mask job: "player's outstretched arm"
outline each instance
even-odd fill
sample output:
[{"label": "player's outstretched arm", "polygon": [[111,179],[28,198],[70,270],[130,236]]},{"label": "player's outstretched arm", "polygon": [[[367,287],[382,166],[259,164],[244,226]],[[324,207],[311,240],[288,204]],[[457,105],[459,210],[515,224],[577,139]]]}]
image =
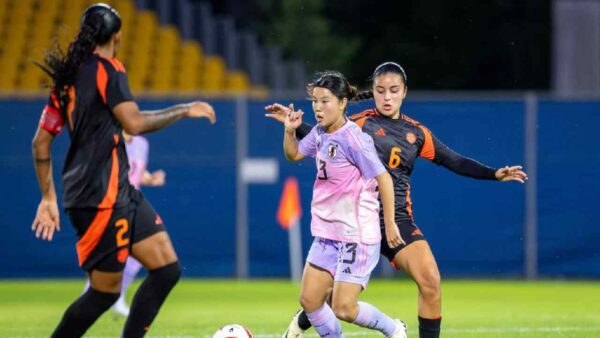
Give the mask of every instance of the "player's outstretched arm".
[{"label": "player's outstretched arm", "polygon": [[32,142],[32,152],[34,165],[42,197],[37,209],[36,215],[31,227],[37,238],[50,241],[53,239],[54,232],[60,230],[60,222],[56,192],[52,174],[51,145],[55,135],[42,128],[38,127]]},{"label": "player's outstretched arm", "polygon": [[140,111],[138,105],[133,101],[125,101],[115,106],[113,112],[127,133],[137,135],[158,130],[168,126],[178,120],[185,117],[190,118],[208,118],[213,125],[216,121],[216,116],[214,110],[210,104],[200,101],[172,106],[165,109],[149,111]]},{"label": "player's outstretched arm", "polygon": [[[492,180],[497,180],[502,182],[513,181],[524,183],[528,178],[526,174],[519,165],[513,166],[508,166],[498,169],[487,166],[479,162],[457,153],[438,140],[434,135],[430,134],[431,143],[434,150],[430,156],[423,156],[444,167],[460,175],[477,179]],[[425,133],[430,133],[427,129]]]}]

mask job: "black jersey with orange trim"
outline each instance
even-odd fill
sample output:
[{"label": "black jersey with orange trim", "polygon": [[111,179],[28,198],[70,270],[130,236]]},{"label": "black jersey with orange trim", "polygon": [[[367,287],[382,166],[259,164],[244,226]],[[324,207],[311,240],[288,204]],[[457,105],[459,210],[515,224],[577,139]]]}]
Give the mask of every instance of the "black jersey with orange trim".
[{"label": "black jersey with orange trim", "polygon": [[399,119],[390,119],[378,113],[376,109],[370,109],[351,116],[349,119],[360,125],[363,131],[372,137],[379,157],[392,177],[395,193],[396,221],[413,220],[410,190],[410,176],[413,170],[416,159],[422,157],[462,175],[482,179],[495,179],[495,169],[483,165],[475,161],[462,156],[453,151],[438,140],[425,126],[405,115],[401,115]]},{"label": "black jersey with orange trim", "polygon": [[122,127],[111,111],[120,102],[133,100],[128,84],[125,68],[118,60],[104,58],[94,54],[84,62],[77,74],[75,84],[69,89],[70,103],[63,113],[60,109],[56,95],[53,91],[41,115],[40,126],[53,134],[58,134],[65,124],[68,128],[71,142],[62,173],[63,202],[64,208],[111,208],[124,205],[129,202],[131,187],[128,180],[129,166],[122,133]]}]

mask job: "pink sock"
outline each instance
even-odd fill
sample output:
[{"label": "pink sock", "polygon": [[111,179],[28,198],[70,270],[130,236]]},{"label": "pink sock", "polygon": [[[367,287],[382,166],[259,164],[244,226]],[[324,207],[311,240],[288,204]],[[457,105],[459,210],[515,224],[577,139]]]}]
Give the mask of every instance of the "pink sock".
[{"label": "pink sock", "polygon": [[382,312],[372,305],[368,303],[364,302],[358,302],[359,308],[359,312],[357,317],[353,323],[362,327],[376,330],[381,332],[387,337],[391,336],[396,329],[396,324],[394,320]]},{"label": "pink sock", "polygon": [[339,321],[336,317],[334,313],[326,302],[321,308],[315,311],[310,313],[306,312],[307,317],[319,335],[320,337],[335,338],[344,338],[342,331],[341,325]]}]

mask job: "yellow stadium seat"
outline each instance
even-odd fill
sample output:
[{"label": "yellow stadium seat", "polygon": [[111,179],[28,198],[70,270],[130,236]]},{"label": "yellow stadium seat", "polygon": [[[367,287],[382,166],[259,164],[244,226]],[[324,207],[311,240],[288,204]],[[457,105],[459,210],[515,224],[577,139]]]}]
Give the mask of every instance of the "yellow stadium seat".
[{"label": "yellow stadium seat", "polygon": [[201,89],[211,91],[218,91],[223,89],[225,84],[226,74],[226,70],[224,60],[219,56],[208,56],[203,59],[203,65],[201,71],[200,81],[200,85]]},{"label": "yellow stadium seat", "polygon": [[129,51],[128,58],[130,59],[128,72],[129,78],[133,78],[136,83],[131,85],[132,89],[139,90],[146,90],[147,83],[149,78],[149,74],[152,64],[150,63],[153,52],[152,48],[157,35],[158,23],[155,14],[150,11],[139,11],[135,16],[134,22],[135,28],[130,35],[131,43],[131,47]]},{"label": "yellow stadium seat", "polygon": [[33,0],[13,0],[12,2],[13,8],[12,6],[11,16],[18,20],[22,20],[29,17],[33,12],[35,4]]},{"label": "yellow stadium seat", "polygon": [[20,89],[32,91],[39,90],[43,89],[42,86],[43,81],[47,76],[40,68],[33,64],[27,64],[24,69],[19,75],[20,75],[17,82]]},{"label": "yellow stadium seat", "polygon": [[184,42],[182,46],[180,56],[177,62],[175,81],[174,83],[175,89],[183,91],[191,91],[200,89],[200,76],[202,64],[202,51],[200,45],[196,42]]},{"label": "yellow stadium seat", "polygon": [[246,73],[241,71],[235,71],[228,74],[227,81],[227,89],[231,91],[238,92],[244,92],[248,90],[250,86],[248,77]]},{"label": "yellow stadium seat", "polygon": [[5,16],[7,12],[8,2],[6,1],[0,1],[0,37],[1,37],[3,33],[4,27]]},{"label": "yellow stadium seat", "polygon": [[0,90],[7,91],[13,90],[15,87],[15,82],[18,71],[17,67],[13,60],[7,59],[1,56],[0,61],[0,72],[3,76],[0,76]]},{"label": "yellow stadium seat", "polygon": [[149,80],[150,89],[162,91],[170,90],[174,90],[174,78],[177,58],[180,53],[181,45],[178,30],[173,26],[168,26],[158,29],[158,37],[157,46],[161,46],[156,51],[153,61],[152,70],[153,68],[152,76],[150,76]]},{"label": "yellow stadium seat", "polygon": [[58,10],[61,5],[62,5],[62,1],[60,0],[38,0],[37,3],[37,10],[46,13],[47,11],[55,9]]}]

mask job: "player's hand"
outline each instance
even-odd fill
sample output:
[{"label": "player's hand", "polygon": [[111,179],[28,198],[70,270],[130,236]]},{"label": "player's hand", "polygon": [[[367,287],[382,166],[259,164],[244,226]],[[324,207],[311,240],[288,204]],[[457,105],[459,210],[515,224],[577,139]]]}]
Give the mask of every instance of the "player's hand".
[{"label": "player's hand", "polygon": [[212,106],[205,102],[198,101],[196,102],[189,103],[189,110],[186,116],[190,118],[208,118],[211,124],[214,124],[216,121],[216,117],[215,112]]},{"label": "player's hand", "polygon": [[290,109],[290,113],[286,116],[285,121],[284,123],[286,132],[295,132],[296,129],[301,126],[302,122],[302,117],[304,113],[302,110],[294,111],[293,106],[293,104],[290,104],[289,109]]},{"label": "player's hand", "polygon": [[265,116],[273,119],[281,123],[285,123],[286,118],[289,113],[291,112],[290,108],[284,106],[278,103],[274,103],[274,104],[266,106],[265,109],[270,113],[266,113]]},{"label": "player's hand", "polygon": [[400,234],[399,229],[395,222],[392,222],[390,226],[388,226],[386,222],[386,224],[385,229],[387,241],[387,243],[390,248],[394,248],[404,244],[405,245],[406,244],[404,240],[402,238]]},{"label": "player's hand", "polygon": [[165,171],[161,170],[156,170],[158,171],[154,171],[151,175],[152,185],[156,187],[160,186],[164,186],[166,181],[166,175]]},{"label": "player's hand", "polygon": [[523,184],[528,178],[527,174],[522,170],[522,166],[507,166],[502,168],[501,168],[496,171],[495,176],[497,180],[502,182],[513,181],[517,181]]},{"label": "player's hand", "polygon": [[40,238],[44,240],[52,241],[55,230],[60,232],[60,224],[58,206],[57,202],[54,200],[48,200],[42,199],[38,206],[36,216],[32,224],[32,229],[35,233],[36,238]]}]

